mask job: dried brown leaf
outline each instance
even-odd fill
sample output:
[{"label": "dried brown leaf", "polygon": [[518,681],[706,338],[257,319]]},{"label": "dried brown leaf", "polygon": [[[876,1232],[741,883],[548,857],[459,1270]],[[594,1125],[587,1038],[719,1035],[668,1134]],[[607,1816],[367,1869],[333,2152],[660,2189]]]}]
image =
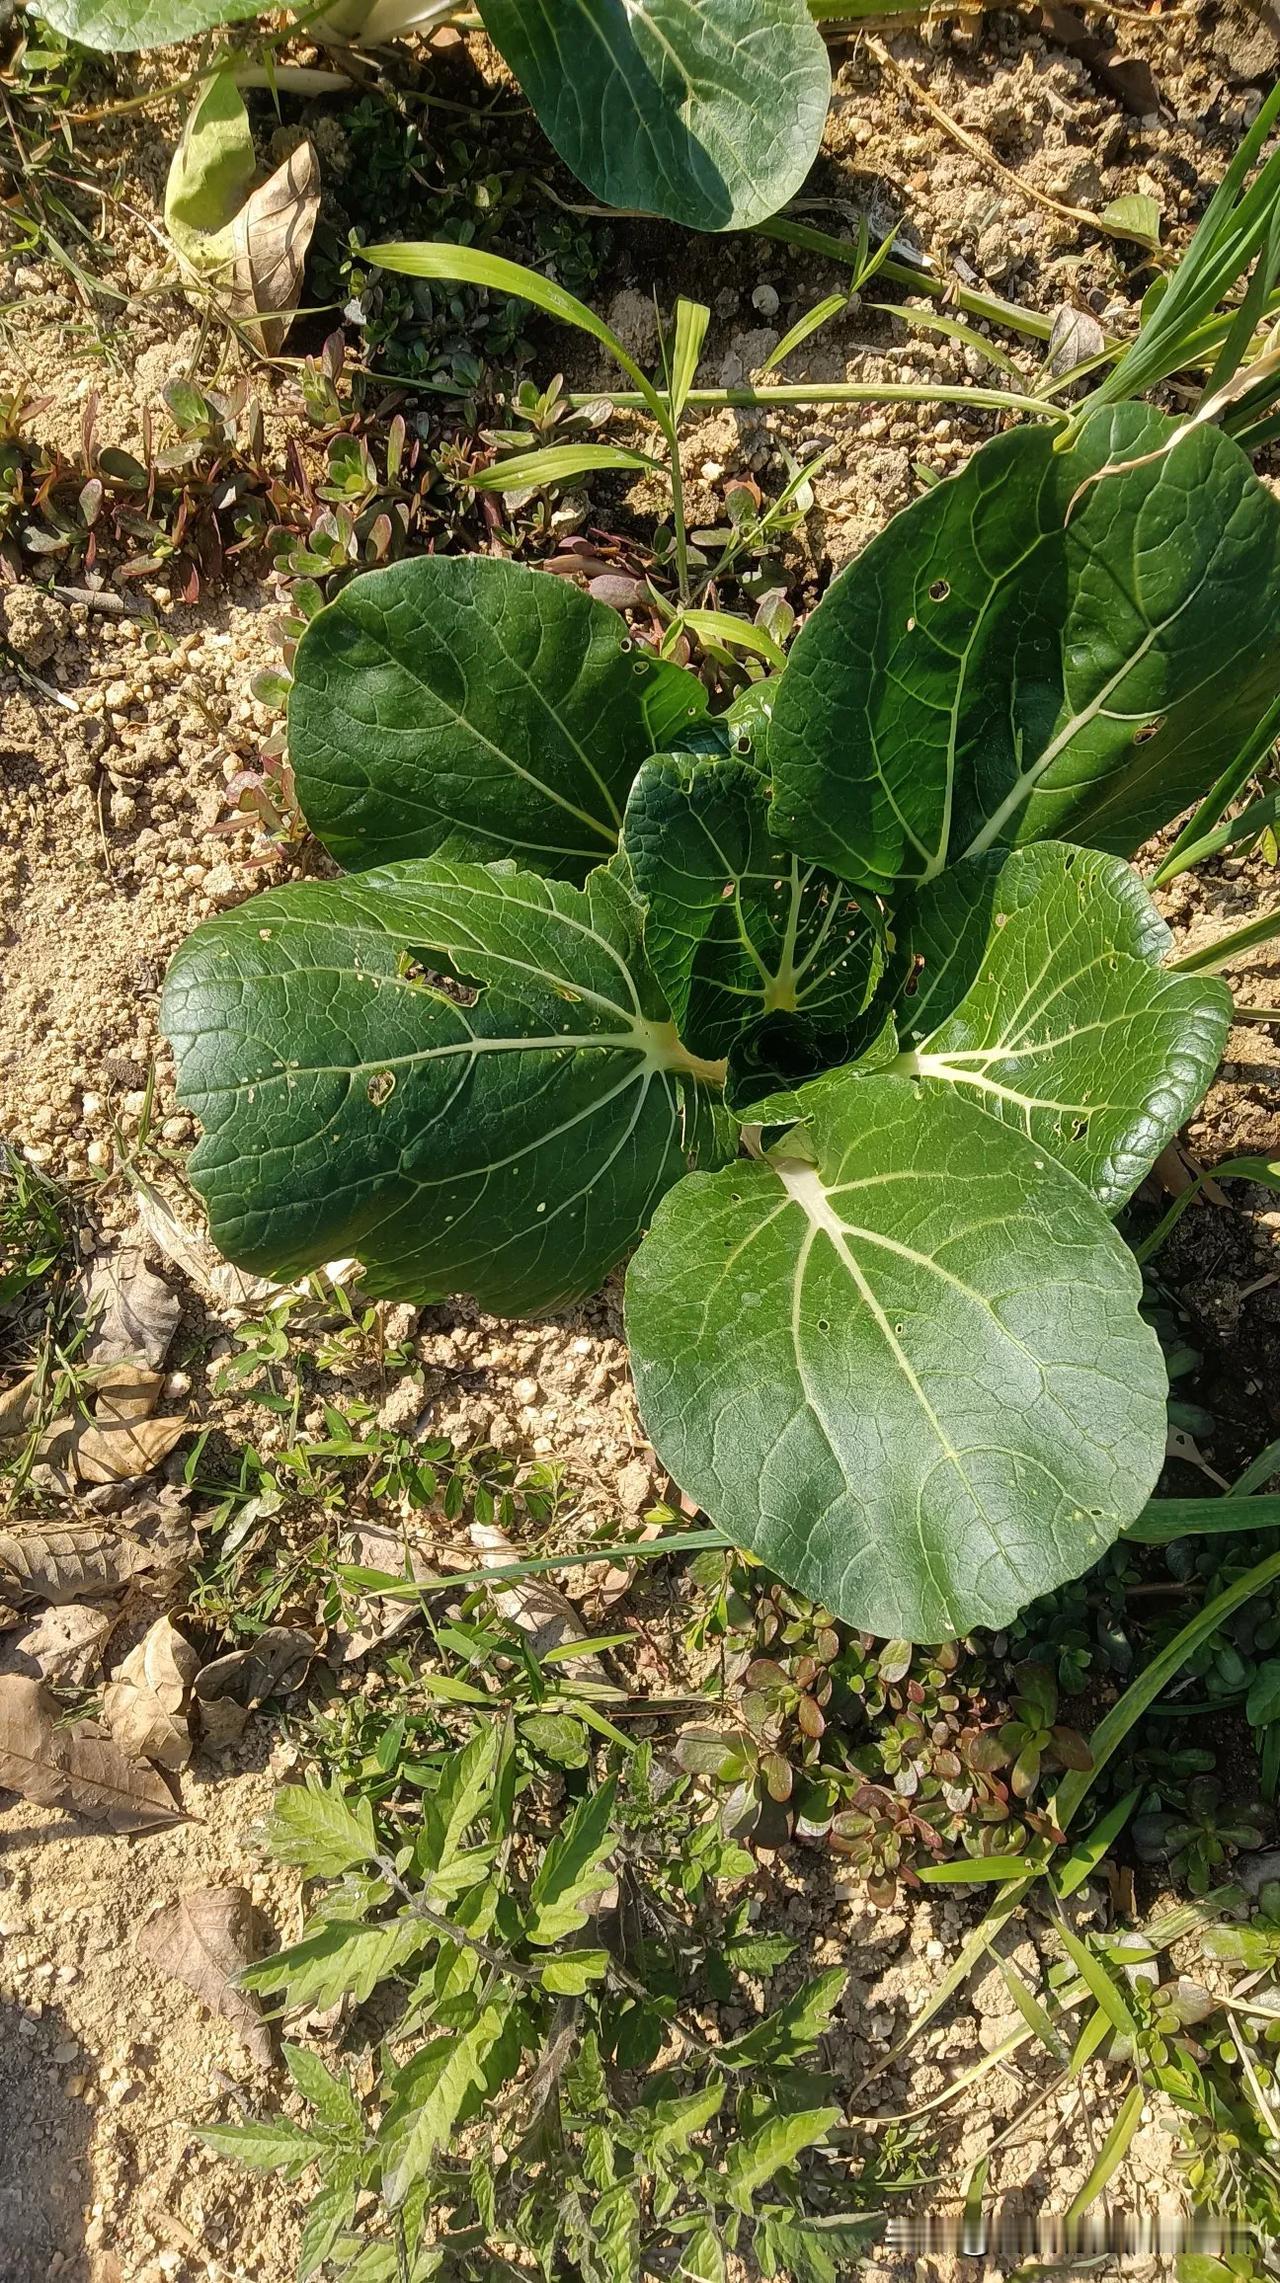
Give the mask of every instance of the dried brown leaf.
[{"label": "dried brown leaf", "polygon": [[38,1366],[13,1385],[0,1389],[0,1439],[21,1435],[33,1423],[37,1408],[36,1395],[39,1372]]},{"label": "dried brown leaf", "polygon": [[161,1368],[181,1315],[181,1302],[168,1285],[148,1268],[136,1245],[97,1263],[85,1284],[85,1309],[89,1330],[85,1359],[95,1364],[129,1361],[140,1362],[154,1370]]},{"label": "dried brown leaf", "polygon": [[269,1697],[292,1694],[301,1683],[316,1653],[317,1639],[299,1627],[269,1627],[251,1643],[206,1665],[196,1677],[194,1694],[200,1705],[202,1722],[209,1733],[208,1712],[218,1701],[227,1700],[249,1711]]},{"label": "dried brown leaf", "polygon": [[81,1813],[122,1832],[160,1828],[185,1819],[157,1770],[128,1758],[111,1739],[87,1723],[60,1728],[56,1703],[40,1682],[23,1676],[0,1675],[0,1789],[14,1790],[30,1801]]},{"label": "dried brown leaf", "polygon": [[275,172],[253,191],[231,221],[196,247],[188,237],[180,250],[185,266],[196,274],[231,321],[266,355],[279,354],[300,298],[305,260],[320,205],[320,172],[314,148],[309,141],[298,146]]},{"label": "dried brown leaf", "polygon": [[251,1994],[237,1987],[236,1977],[256,1956],[254,1911],[249,1893],[240,1885],[190,1890],[148,1918],[137,1936],[137,1949],[155,1968],[191,1989],[210,2012],[228,2021],[259,2067],[269,2069],[273,2061],[270,2033]]},{"label": "dried brown leaf", "polygon": [[[549,1650],[586,1637],[585,1628],[567,1597],[543,1576],[537,1574],[493,1589],[493,1599],[499,1611],[528,1636],[535,1657],[545,1656]],[[500,1568],[519,1561],[519,1551],[497,1525],[473,1524],[470,1533],[484,1568]],[[596,1656],[568,1660],[566,1669],[602,1669]]]},{"label": "dried brown leaf", "polygon": [[[436,1575],[436,1564],[410,1542],[405,1533],[369,1524],[355,1530],[350,1551],[351,1563],[363,1568],[413,1580]],[[353,1662],[373,1648],[388,1643],[421,1614],[415,1601],[384,1598],[374,1598],[351,1630],[337,1625],[333,1633],[344,1664]]]},{"label": "dried brown leaf", "polygon": [[102,1649],[115,1624],[116,1614],[109,1608],[71,1603],[48,1608],[0,1642],[0,1673],[16,1673],[43,1680],[55,1686],[84,1687],[99,1668]]},{"label": "dried brown leaf", "polygon": [[108,1367],[96,1381],[94,1391],[94,1413],[97,1421],[116,1422],[146,1420],[153,1414],[164,1382],[164,1374],[132,1363],[120,1363]]},{"label": "dried brown leaf", "polygon": [[192,1230],[158,1192],[143,1183],[135,1183],[137,1216],[149,1241],[175,1265],[210,1306],[230,1321],[240,1321],[278,1293],[279,1287],[265,1279],[253,1276],[223,1260],[207,1237]]},{"label": "dried brown leaf", "polygon": [[159,1465],[189,1429],[189,1422],[181,1416],[114,1420],[97,1419],[85,1423],[75,1439],[72,1458],[80,1478],[91,1483],[117,1482],[143,1476]]},{"label": "dried brown leaf", "polygon": [[160,1618],[119,1666],[103,1695],[103,1715],[115,1742],[132,1757],[152,1760],[174,1773],[187,1764],[193,1745],[184,1711],[188,1694],[200,1665],[196,1651],[165,1616]]},{"label": "dried brown leaf", "polygon": [[115,1593],[140,1571],[151,1567],[153,1556],[147,1547],[103,1523],[76,1522],[65,1524],[27,1524],[0,1533],[0,1586],[7,1594],[64,1604]]}]

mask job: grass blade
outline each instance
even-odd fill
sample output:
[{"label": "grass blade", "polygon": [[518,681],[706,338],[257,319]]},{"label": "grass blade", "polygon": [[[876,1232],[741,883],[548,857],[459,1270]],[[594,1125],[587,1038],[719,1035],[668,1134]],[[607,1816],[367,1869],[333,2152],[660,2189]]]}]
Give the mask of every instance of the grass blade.
[{"label": "grass blade", "polygon": [[1138,2025],[1117,1983],[1098,1957],[1063,1920],[1056,1923],[1056,1932],[1099,2007],[1115,2030],[1124,2037],[1137,2040]]},{"label": "grass blade", "polygon": [[1053,1869],[1052,1882],[1055,1892],[1064,1899],[1075,1893],[1099,1865],[1126,1824],[1141,1794],[1141,1787],[1135,1787],[1111,1807],[1084,1838],[1077,1842]]},{"label": "grass blade", "polygon": [[628,353],[616,334],[587,306],[561,286],[526,267],[477,248],[432,241],[392,241],[363,249],[362,258],[375,266],[413,277],[478,286],[523,300],[594,338],[635,382],[650,409],[658,418],[665,418],[665,406],[645,374]]},{"label": "grass blade", "polygon": [[1277,698],[1253,729],[1238,753],[1220,776],[1151,877],[1151,885],[1158,886],[1175,877],[1184,867],[1180,860],[1187,849],[1202,840],[1217,825],[1231,803],[1264,763],[1280,734],[1280,698]]},{"label": "grass blade", "polygon": [[1280,906],[1209,945],[1168,963],[1168,972],[1192,974],[1218,972],[1243,954],[1280,936]]},{"label": "grass blade", "polygon": [[1260,1497],[1229,1494],[1215,1498],[1153,1501],[1125,1536],[1135,1542],[1150,1545],[1163,1545],[1181,1537],[1221,1535],[1280,1527],[1280,1496]]},{"label": "grass blade", "polygon": [[956,1860],[923,1866],[916,1872],[922,1884],[973,1884],[1005,1881],[1025,1877],[1027,1869],[1026,1857],[1016,1855]]},{"label": "grass blade", "polygon": [[1131,2090],[1119,2112],[1088,2176],[1070,2205],[1066,2217],[1068,2223],[1080,2218],[1107,2186],[1124,2158],[1139,2124],[1143,2100],[1143,2087],[1139,2084]]},{"label": "grass blade", "polygon": [[1190,844],[1175,860],[1171,856],[1162,867],[1156,884],[1163,885],[1242,840],[1249,838],[1280,819],[1280,793],[1272,793],[1248,805],[1238,816],[1219,825],[1199,840]]},{"label": "grass blade", "polygon": [[668,389],[670,418],[674,424],[680,420],[695,379],[710,320],[710,312],[705,306],[681,298],[677,301]]},{"label": "grass blade", "polygon": [[1066,2066],[1067,2054],[1049,2014],[1032,1988],[1007,1959],[999,1961],[1001,1975],[1018,2010],[1051,2057],[1061,2066]]},{"label": "grass blade", "polygon": [[475,491],[508,492],[571,480],[581,474],[605,470],[653,471],[662,465],[652,457],[630,449],[604,444],[564,444],[519,453],[465,479]]}]

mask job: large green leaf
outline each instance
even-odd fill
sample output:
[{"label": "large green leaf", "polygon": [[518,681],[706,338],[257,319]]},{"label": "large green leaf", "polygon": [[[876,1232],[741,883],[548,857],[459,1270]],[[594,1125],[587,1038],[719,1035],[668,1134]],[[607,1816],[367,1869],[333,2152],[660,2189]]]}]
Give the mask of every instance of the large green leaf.
[{"label": "large green leaf", "polygon": [[804,1593],[873,1634],[932,1642],[1008,1621],[1032,1599],[1085,1570],[1146,1503],[1164,1456],[1166,1383],[1157,1339],[1139,1316],[1140,1272],[1096,1202],[1055,1159],[944,1084],[842,1070],[815,1082],[798,1097],[809,1116],[765,1158],[681,1183],[662,1203],[628,1273],[627,1319],[641,1412],[664,1463],[721,1528]]},{"label": "large green leaf", "polygon": [[1157,963],[1169,933],[1127,863],[1097,852],[1045,841],[1005,857],[1000,852],[964,861],[919,894],[897,924],[906,944],[922,961],[915,993],[899,1004],[899,1027],[909,1069],[969,1089],[978,1105],[1048,1149],[1113,1210],[1126,1200],[1205,1091],[1224,1049],[1233,1007],[1226,987],[1162,972]]},{"label": "large green leaf", "polygon": [[344,1254],[364,1261],[371,1291],[425,1301],[464,1291],[504,1315],[537,1311],[593,1290],[644,1228],[656,1199],[692,1164],[724,1157],[714,1087],[691,1074],[639,953],[639,913],[613,877],[597,873],[585,892],[508,868],[409,863],[356,879],[275,890],[200,927],[175,956],[164,991],[163,1022],[178,1055],[180,1094],[205,1127],[191,1164],[217,1243],[232,1259],[284,1278]]},{"label": "large green leaf", "polygon": [[705,709],[705,692],[694,676],[633,649],[620,616],[560,578],[488,557],[420,557],[356,579],[312,621],[298,647],[289,710],[290,753],[300,799],[311,828],[348,871],[416,856],[483,861],[513,857],[546,875],[580,880],[615,848],[627,793],[642,761],[669,740],[679,718],[693,719]]},{"label": "large green leaf", "polygon": [[259,0],[41,0],[40,16],[57,31],[89,47],[106,52],[134,52],[184,41],[222,24],[243,21],[263,13]]},{"label": "large green leaf", "polygon": [[842,1027],[863,1013],[881,971],[879,934],[847,889],[830,875],[777,848],[770,838],[768,784],[748,762],[669,755],[645,763],[631,792],[621,842],[637,893],[645,903],[644,948],[685,1044],[700,1055],[724,1057],[747,1022],[782,1011],[797,1013],[818,1029]]},{"label": "large green leaf", "polygon": [[799,189],[819,148],[830,95],[830,74],[824,44],[803,0],[479,0],[481,19],[525,91],[549,139],[578,177],[599,197],[618,207],[639,208],[700,230],[747,228],[773,215]]},{"label": "large green leaf", "polygon": [[1273,605],[1280,569],[1280,506],[1259,483],[1242,451],[1214,428],[1195,428],[1169,449],[1175,423],[1132,403],[1091,416],[1066,450],[1043,427],[1023,426],[986,443],[957,478],[936,487],[897,518],[832,586],[799,635],[778,686],[769,733],[777,838],[854,883],[882,891],[933,878],[963,855],[1046,836],[1082,841],[1125,855],[1203,792],[1272,700],[1280,671],[1280,619]]}]

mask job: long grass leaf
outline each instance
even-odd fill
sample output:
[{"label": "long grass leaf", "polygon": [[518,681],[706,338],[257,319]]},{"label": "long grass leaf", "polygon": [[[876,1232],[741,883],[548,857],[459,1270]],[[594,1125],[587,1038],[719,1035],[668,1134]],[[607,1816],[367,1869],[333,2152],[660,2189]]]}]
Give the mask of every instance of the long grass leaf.
[{"label": "long grass leaf", "polygon": [[1139,2124],[1143,2102],[1143,2087],[1139,2084],[1131,2090],[1120,2110],[1089,2174],[1069,2207],[1066,2217],[1068,2223],[1079,2219],[1105,2189],[1124,2159]]},{"label": "long grass leaf", "polygon": [[1065,1922],[1059,1921],[1056,1927],[1057,1934],[1097,2003],[1115,2029],[1123,2036],[1136,2040],[1138,2036],[1138,2025],[1116,1981],[1093,1951]]},{"label": "long grass leaf", "polygon": [[1141,1794],[1141,1787],[1135,1787],[1114,1804],[1082,1840],[1077,1842],[1053,1867],[1052,1884],[1057,1895],[1064,1899],[1074,1894],[1100,1864],[1125,1826]]}]

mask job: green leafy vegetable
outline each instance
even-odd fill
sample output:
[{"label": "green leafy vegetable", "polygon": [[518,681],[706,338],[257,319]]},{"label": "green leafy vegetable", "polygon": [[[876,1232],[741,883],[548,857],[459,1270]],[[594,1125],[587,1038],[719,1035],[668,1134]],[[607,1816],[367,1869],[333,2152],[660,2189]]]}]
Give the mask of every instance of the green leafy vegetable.
[{"label": "green leafy vegetable", "polygon": [[348,871],[418,855],[482,861],[510,857],[549,876],[580,881],[615,848],[629,789],[644,759],[661,748],[650,722],[655,707],[660,738],[705,711],[705,692],[693,676],[632,651],[618,615],[557,577],[533,578],[516,566],[489,558],[422,557],[355,580],[311,622],[297,650],[289,712],[290,753],[299,795],[316,835]]},{"label": "green leafy vegetable", "polygon": [[681,1036],[693,1052],[711,1057],[726,1056],[745,1023],[764,1013],[794,1011],[821,1027],[838,1028],[864,1013],[883,966],[876,924],[838,879],[778,849],[768,836],[768,785],[747,761],[671,756],[648,762],[637,777],[626,812],[622,843],[637,893],[645,907],[644,948]]},{"label": "green leafy vegetable", "polygon": [[1061,451],[1043,428],[1020,427],[988,443],[955,479],[934,488],[893,521],[833,585],[798,637],[778,688],[769,736],[777,838],[859,886],[893,895],[908,881],[929,881],[963,856],[1052,834],[1131,856],[1150,833],[1200,796],[1273,694],[1280,668],[1280,626],[1273,600],[1280,578],[1280,507],[1257,482],[1242,451],[1214,429],[1195,429],[1173,444],[1174,424],[1146,407],[1128,405],[1095,413]]},{"label": "green leafy vegetable", "polygon": [[667,1466],[731,1537],[835,1611],[858,1610],[867,1631],[927,1642],[1006,1622],[1026,1603],[1092,1564],[1146,1500],[1164,1457],[1166,1388],[1158,1341],[1137,1315],[1140,1279],[1131,1257],[1079,1182],[1034,1143],[998,1123],[947,1084],[853,1071],[817,1080],[793,1098],[804,1117],[764,1160],[682,1183],[659,1210],[628,1275],[627,1321],[641,1410]]},{"label": "green leafy vegetable", "polygon": [[518,78],[550,139],[566,162],[595,195],[620,207],[639,207],[701,230],[744,229],[776,212],[798,190],[818,149],[829,101],[830,79],[824,44],[803,0],[541,0],[479,0],[484,25]]},{"label": "green leafy vegetable", "polygon": [[702,1156],[723,1156],[711,1092],[677,1042],[641,957],[636,908],[608,872],[594,874],[587,892],[508,869],[411,863],[346,881],[270,893],[211,922],[179,952],[166,983],[164,1021],[184,1064],[184,1092],[206,1127],[193,1163],[219,1244],[231,1255],[285,1278],[357,1246],[366,1262],[371,1289],[414,1293],[423,1300],[461,1289],[509,1314],[541,1309],[592,1290],[640,1234],[660,1193]]},{"label": "green leafy vegetable", "polygon": [[[938,1640],[1009,1620],[1030,1600],[1082,1572],[1145,1511],[1164,1455],[1166,1378],[1133,1257],[1110,1223],[1212,1078],[1232,1006],[1220,982],[1165,963],[1169,934],[1124,856],[1144,834],[1208,792],[1269,711],[1280,657],[1274,598],[1280,512],[1231,441],[1128,405],[1091,415],[1063,451],[1038,429],[1000,436],[891,525],[817,607],[783,669],[712,719],[699,682],[634,646],[616,616],[541,572],[440,557],[356,580],[300,642],[291,722],[297,778],[311,822],[355,877],[273,891],[204,925],[176,955],[163,1001],[183,1096],[205,1125],[192,1165],[221,1246],[247,1267],[286,1278],[347,1252],[363,1260],[372,1292],[427,1301],[462,1292],[506,1316],[584,1296],[633,1248],[626,1313],[639,1400],[658,1453],[726,1535],[857,1627],[903,1640]],[[427,1810],[421,1869],[443,1895],[476,1889],[490,1856],[467,1836],[470,1793]],[[545,1945],[585,1924],[585,1895],[538,1896]],[[551,1970],[578,1992],[597,1974],[586,1956]],[[359,1846],[337,1814],[335,1832],[296,1845]]]}]

